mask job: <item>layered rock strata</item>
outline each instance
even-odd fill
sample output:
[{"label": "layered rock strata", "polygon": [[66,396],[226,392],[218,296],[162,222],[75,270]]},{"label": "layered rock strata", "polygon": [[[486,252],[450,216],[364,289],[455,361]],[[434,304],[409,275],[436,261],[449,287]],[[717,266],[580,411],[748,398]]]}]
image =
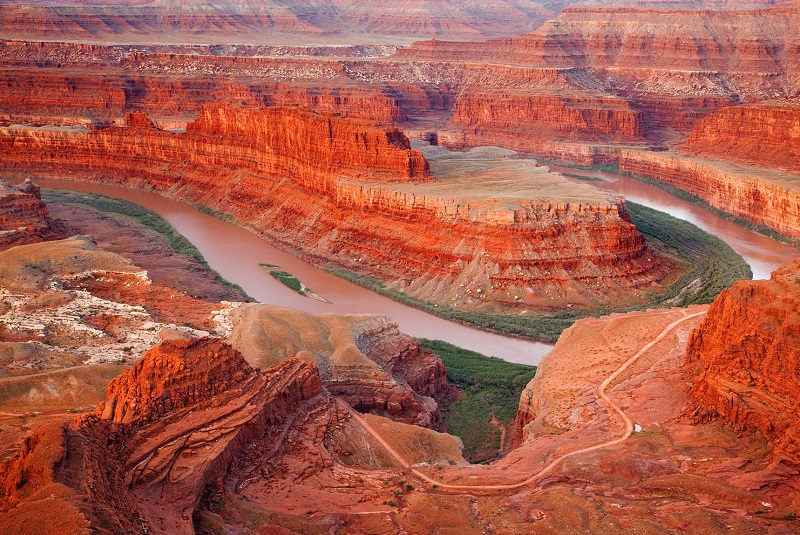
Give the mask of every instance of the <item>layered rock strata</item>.
[{"label": "layered rock strata", "polygon": [[737,161],[760,166],[783,169],[800,172],[800,98],[723,108],[707,116],[696,123],[687,141],[682,150],[687,153],[712,158]]},{"label": "layered rock strata", "polygon": [[[104,71],[102,76],[85,72],[86,66],[68,56],[63,61],[78,64],[66,74],[65,69],[55,66],[16,66],[17,61],[9,61],[9,68],[0,70],[0,121],[8,123],[107,125],[120,120],[125,113],[132,111],[143,112],[167,125],[186,123],[199,113],[203,105],[216,102],[248,107],[271,106],[298,106],[318,111],[373,119],[386,123],[403,120],[405,116],[393,95],[383,88],[339,87],[326,85],[319,79],[293,84],[257,81],[241,76],[235,78],[199,76],[190,73],[178,72],[181,60],[173,54],[164,54],[169,76],[136,74],[119,68],[118,62],[111,61],[100,67]],[[0,49],[13,56],[42,54],[49,57],[60,53],[81,55],[80,45],[52,45],[44,50],[33,49],[26,43],[0,43]],[[84,51],[88,55],[118,56],[121,51],[97,45],[96,51]],[[148,61],[156,61],[153,55],[148,55]]]},{"label": "layered rock strata", "polygon": [[[37,468],[44,474],[52,469],[52,488],[60,488],[58,497],[69,500],[81,496],[92,505],[81,505],[81,513],[94,529],[131,533],[194,533],[192,514],[207,487],[225,474],[233,457],[249,444],[261,440],[272,426],[291,425],[291,418],[298,411],[320,406],[328,416],[330,426],[342,415],[322,392],[316,369],[297,360],[289,360],[263,372],[252,370],[238,353],[217,339],[167,341],[146,355],[135,368],[124,373],[109,386],[107,402],[99,406],[95,415],[80,417],[65,433],[60,458],[52,468],[45,463]],[[4,472],[4,481],[21,487],[28,483],[24,469]],[[25,465],[25,456],[15,462]]]},{"label": "layered rock strata", "polygon": [[464,146],[488,145],[500,145],[511,149],[531,151],[544,139],[601,140],[606,142],[635,140],[642,137],[641,114],[635,110],[624,100],[611,96],[578,92],[565,93],[527,94],[469,94],[458,100],[454,108],[453,123],[462,133]]},{"label": "layered rock strata", "polygon": [[732,164],[720,160],[692,157],[669,152],[650,152],[623,149],[617,152],[616,160],[621,171],[658,180],[689,192],[714,207],[758,225],[763,225],[785,235],[796,238],[800,237],[800,175],[796,173],[775,171],[767,168]]},{"label": "layered rock strata", "polygon": [[54,238],[57,232],[50,219],[47,208],[41,199],[40,189],[30,179],[26,179],[21,185],[13,186],[0,179],[0,251],[13,246],[42,241],[45,237]]},{"label": "layered rock strata", "polygon": [[797,408],[797,401],[800,391],[800,260],[774,272],[768,281],[742,281],[720,294],[709,310],[706,319],[693,333],[688,343],[686,364],[695,374],[690,412],[698,422],[720,417],[739,431],[756,431],[769,440],[775,457],[800,466],[800,415]]},{"label": "layered rock strata", "polygon": [[463,38],[479,38],[483,36],[513,35],[534,29],[555,12],[538,2],[530,0],[504,1],[478,4],[466,7],[452,0],[435,2],[425,1],[412,4],[382,5],[379,11],[371,3],[363,4],[339,0],[322,5],[304,1],[281,2],[271,1],[220,2],[211,6],[194,2],[171,5],[165,3],[119,2],[112,5],[88,5],[78,2],[64,2],[54,6],[31,1],[26,5],[0,5],[4,26],[2,36],[36,36],[41,39],[69,36],[86,40],[130,42],[147,41],[144,36],[161,40],[176,40],[175,32],[180,32],[179,42],[241,43],[246,38],[251,42],[281,43],[276,34],[287,40],[300,34],[304,40],[338,43],[347,41],[342,35],[368,34],[370,41],[406,41],[410,37],[459,36]]},{"label": "layered rock strata", "polygon": [[[203,204],[245,221],[264,235],[312,261],[334,265],[393,282],[398,288],[431,301],[489,309],[525,303],[540,307],[558,307],[569,301],[585,307],[631,295],[631,288],[644,288],[661,279],[670,268],[647,250],[643,238],[628,221],[623,203],[617,199],[570,200],[529,198],[497,201],[445,189],[426,191],[422,184],[411,187],[408,183],[431,181],[428,164],[397,129],[380,129],[363,122],[292,109],[272,108],[257,111],[211,105],[180,135],[142,126],[116,127],[85,133],[36,129],[8,128],[0,132],[2,167],[62,174],[66,171],[79,178],[120,182],[132,187],[153,188],[175,197]],[[462,292],[453,289],[473,281],[476,287]],[[399,192],[392,182],[405,185]]]},{"label": "layered rock strata", "polygon": [[393,419],[435,429],[442,428],[441,406],[455,397],[456,392],[446,379],[446,370],[440,359],[430,351],[422,350],[418,341],[400,332],[396,324],[383,317],[350,315],[344,316],[327,314],[315,315],[285,308],[266,305],[245,305],[238,310],[234,319],[235,325],[229,337],[230,343],[242,353],[251,365],[262,368],[276,364],[282,360],[294,356],[317,366],[326,389],[359,411],[386,415]]}]

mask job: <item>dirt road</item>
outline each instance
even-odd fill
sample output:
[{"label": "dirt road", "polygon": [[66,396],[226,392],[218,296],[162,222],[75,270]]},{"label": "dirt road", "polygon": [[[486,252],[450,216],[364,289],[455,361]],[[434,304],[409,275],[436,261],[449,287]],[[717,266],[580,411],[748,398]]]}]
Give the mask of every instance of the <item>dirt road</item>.
[{"label": "dirt road", "polygon": [[502,490],[519,488],[530,484],[543,477],[568,457],[590,452],[618,444],[628,439],[632,433],[634,428],[633,423],[623,410],[612,401],[605,392],[607,387],[639,358],[651,348],[666,337],[675,327],[688,320],[706,313],[706,311],[686,315],[674,321],[668,325],[654,338],[642,347],[618,368],[597,387],[596,391],[598,398],[603,400],[609,407],[621,417],[625,427],[623,435],[618,438],[566,453],[555,458],[546,466],[522,481],[510,484],[486,485],[461,485],[449,484],[434,480],[425,474],[417,470],[377,433],[368,422],[355,411],[351,409],[350,413],[359,424],[385,448],[387,452],[405,468],[418,477],[430,484],[443,489],[466,490]]}]

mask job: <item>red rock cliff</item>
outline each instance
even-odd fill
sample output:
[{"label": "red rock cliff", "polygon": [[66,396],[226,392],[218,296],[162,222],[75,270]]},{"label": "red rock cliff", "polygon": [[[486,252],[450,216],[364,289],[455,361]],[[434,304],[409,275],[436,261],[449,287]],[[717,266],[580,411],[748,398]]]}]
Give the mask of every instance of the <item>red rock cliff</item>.
[{"label": "red rock cliff", "polygon": [[39,188],[29,179],[17,186],[12,186],[0,180],[0,251],[12,246],[41,241],[44,236],[55,237],[55,233],[51,223],[46,205],[42,202]]},{"label": "red rock cliff", "polygon": [[738,429],[758,432],[770,440],[777,458],[783,458],[796,465],[800,463],[800,415],[797,402],[800,395],[800,260],[773,273],[770,281],[741,281],[722,293],[711,306],[703,323],[691,334],[687,349],[687,365],[698,370],[692,391],[691,413],[699,420],[720,417]]},{"label": "red rock cliff", "polygon": [[677,187],[692,194],[714,207],[759,225],[764,225],[785,235],[800,238],[800,189],[797,174],[775,171],[762,167],[740,166],[729,164],[723,161],[691,157],[669,152],[658,153],[623,149],[618,152],[617,160],[621,171],[652,178]]},{"label": "red rock cliff", "polygon": [[642,137],[641,115],[625,101],[616,97],[578,92],[562,92],[550,94],[484,94],[468,93],[457,101],[454,112],[453,124],[463,129],[464,142],[468,146],[497,144],[519,150],[531,150],[539,139],[561,139],[598,141],[603,140],[607,142],[629,140]]},{"label": "red rock cliff", "polygon": [[[167,341],[147,353],[134,368],[122,374],[108,388],[109,399],[98,407],[95,415],[79,417],[57,442],[53,437],[35,437],[4,467],[19,467],[0,477],[0,497],[6,497],[2,489],[9,485],[17,487],[10,499],[18,502],[47,485],[48,492],[57,493],[60,507],[45,506],[37,512],[43,533],[56,533],[64,510],[80,519],[69,521],[96,530],[118,533],[193,533],[192,514],[207,487],[226,474],[233,458],[257,447],[275,448],[270,433],[272,426],[311,436],[312,453],[302,460],[311,472],[332,462],[321,442],[328,428],[346,417],[346,410],[338,408],[321,389],[317,368],[292,358],[264,371],[252,370],[239,353],[217,339]],[[25,516],[26,503],[8,515],[12,523]]]},{"label": "red rock cliff", "polygon": [[696,123],[683,150],[688,153],[708,157],[741,162],[768,167],[800,171],[800,98],[723,108],[707,116]]},{"label": "red rock cliff", "polygon": [[[312,261],[334,265],[393,282],[397,288],[430,301],[489,309],[525,304],[545,308],[560,307],[568,302],[583,306],[630,297],[630,288],[644,288],[656,283],[672,268],[647,250],[643,238],[627,220],[624,204],[613,199],[606,202],[555,202],[545,199],[522,199],[512,207],[492,201],[463,200],[411,190],[395,191],[388,182],[430,181],[428,165],[420,153],[408,149],[408,141],[398,130],[377,128],[365,122],[281,107],[255,111],[211,105],[180,135],[145,127],[114,127],[88,133],[10,128],[0,131],[0,167],[32,170],[121,183],[129,187],[153,188],[179,198],[206,205],[245,221],[269,238]],[[470,280],[463,280],[466,268]]]}]

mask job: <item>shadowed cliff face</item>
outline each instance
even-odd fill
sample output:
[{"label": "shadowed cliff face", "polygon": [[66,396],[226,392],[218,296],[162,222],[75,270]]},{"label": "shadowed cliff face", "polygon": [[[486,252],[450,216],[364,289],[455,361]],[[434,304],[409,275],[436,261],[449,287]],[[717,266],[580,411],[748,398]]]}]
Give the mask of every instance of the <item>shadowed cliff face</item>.
[{"label": "shadowed cliff face", "polygon": [[50,220],[47,208],[41,199],[39,187],[28,179],[23,183],[14,187],[0,180],[0,251],[13,246],[38,242],[48,239],[55,239],[59,235],[61,227]]},{"label": "shadowed cliff face", "polygon": [[800,385],[800,260],[774,272],[770,281],[739,282],[721,294],[710,308],[706,320],[692,334],[688,344],[687,361],[690,370],[697,370],[692,391],[691,413],[698,422],[720,417],[738,430],[757,431],[770,441],[775,459],[785,459],[795,465],[800,465],[800,419],[796,409]]}]

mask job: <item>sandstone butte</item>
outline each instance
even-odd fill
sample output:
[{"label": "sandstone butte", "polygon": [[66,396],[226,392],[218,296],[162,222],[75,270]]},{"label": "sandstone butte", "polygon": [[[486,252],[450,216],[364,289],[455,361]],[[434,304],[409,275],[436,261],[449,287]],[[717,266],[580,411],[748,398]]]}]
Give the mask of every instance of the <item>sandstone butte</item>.
[{"label": "sandstone butte", "polygon": [[704,322],[691,334],[687,350],[687,365],[699,373],[691,392],[692,400],[691,413],[697,421],[721,418],[739,430],[756,431],[769,440],[777,459],[785,459],[795,465],[800,464],[800,415],[796,409],[800,389],[800,261],[795,262],[773,273],[769,281],[738,282],[719,296],[710,308]]},{"label": "sandstone butte", "polygon": [[254,110],[211,104],[180,134],[153,128],[145,118],[129,113],[126,126],[81,132],[73,128],[6,128],[0,131],[0,165],[6,169],[110,182],[159,191],[172,197],[205,205],[246,222],[267,238],[313,262],[341,267],[389,282],[395,288],[428,301],[489,311],[507,311],[524,304],[543,309],[557,309],[571,303],[578,308],[643,300],[674,267],[649,249],[630,221],[623,201],[585,187],[543,195],[535,184],[564,180],[538,170],[519,195],[517,186],[488,173],[473,185],[466,177],[434,180],[427,161],[398,129],[376,126],[366,121],[279,107]]}]

